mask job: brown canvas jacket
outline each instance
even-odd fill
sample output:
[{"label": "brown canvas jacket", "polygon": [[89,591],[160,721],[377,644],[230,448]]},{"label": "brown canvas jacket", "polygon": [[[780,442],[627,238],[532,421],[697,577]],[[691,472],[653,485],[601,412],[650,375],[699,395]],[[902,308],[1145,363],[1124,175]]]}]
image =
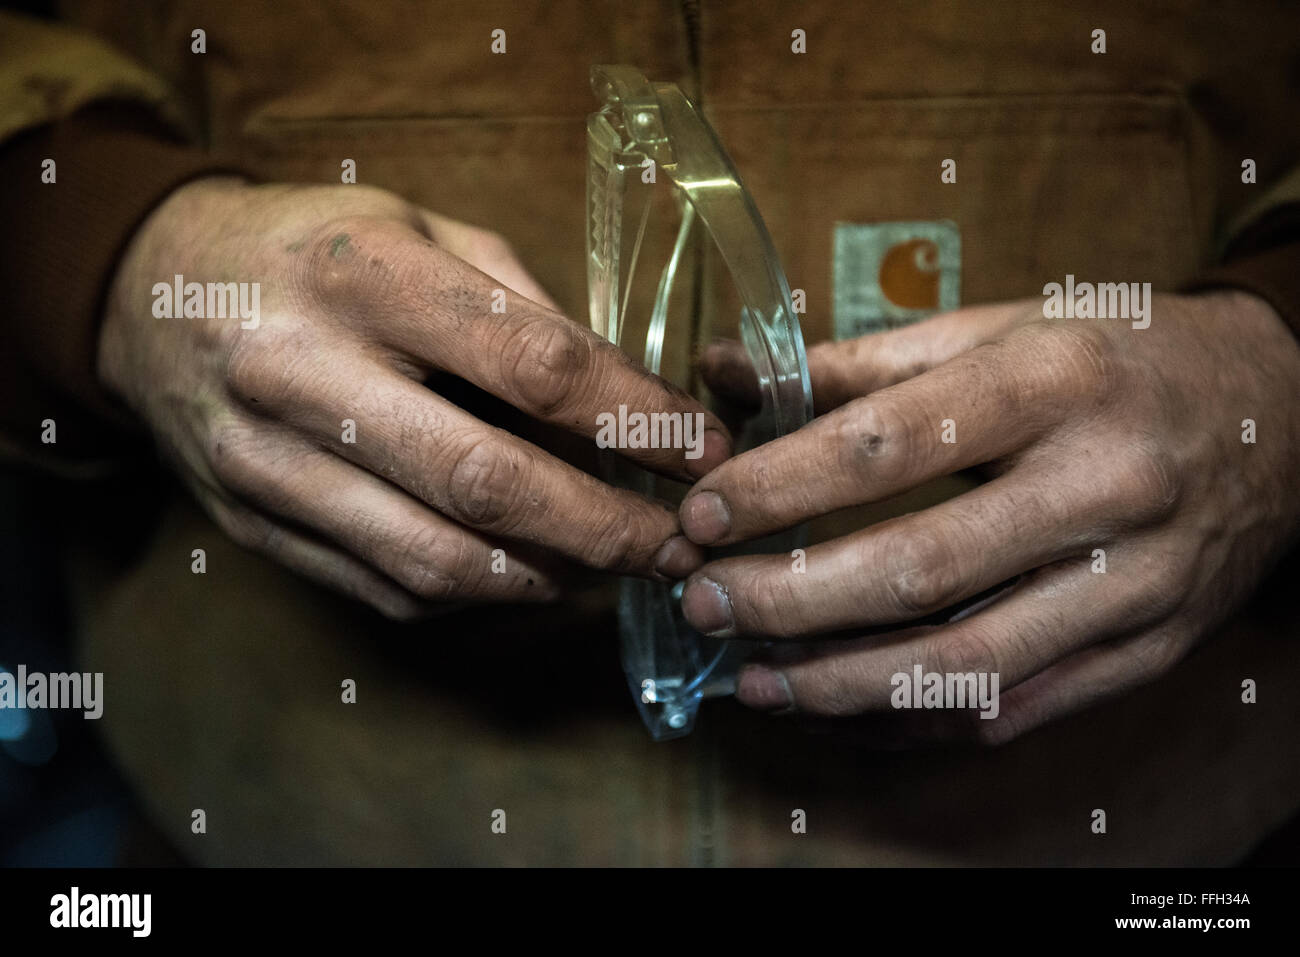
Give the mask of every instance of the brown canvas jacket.
[{"label": "brown canvas jacket", "polygon": [[[355,159],[359,177],[443,213],[500,231],[571,316],[583,319],[584,116],[595,106],[586,79],[591,63],[624,61],[697,92],[762,211],[793,285],[808,291],[807,339],[830,337],[831,233],[836,221],[951,220],[961,228],[963,303],[1030,297],[1061,276],[1151,282],[1157,290],[1216,282],[1256,289],[1294,323],[1299,295],[1284,266],[1293,261],[1298,198],[1300,10],[1273,4],[896,2],[783,4],[769,0],[393,3],[252,0],[238,4],[71,0],[57,25],[4,16],[0,97],[6,185],[50,150],[68,156],[57,189],[77,190],[75,169],[130,163],[116,204],[88,171],[78,196],[98,204],[81,262],[67,249],[37,274],[13,257],[4,282],[30,281],[10,361],[88,416],[115,414],[93,381],[94,303],[128,231],[168,189],[218,163],[266,179],[337,183],[342,159]],[[720,704],[686,742],[651,745],[624,699],[606,604],[528,614],[500,608],[414,630],[389,625],[230,545],[183,495],[113,499],[115,536],[90,502],[73,565],[83,658],[130,690],[103,722],[110,745],[162,828],[188,856],[210,863],[935,863],[1231,863],[1300,805],[1300,696],[1280,694],[1244,709],[1237,695],[1242,676],[1297,673],[1296,615],[1269,588],[1201,652],[1156,684],[993,751],[881,754]],[[161,146],[160,127],[126,129],[97,108],[111,99],[188,136],[189,149]],[[30,385],[13,391],[9,443],[25,449],[31,434]],[[341,713],[334,693],[341,676],[356,678],[374,704]],[[736,309],[716,276],[707,326],[726,333]],[[224,822],[222,837],[195,841],[188,827],[193,806]],[[191,576],[186,555],[202,544],[220,576]],[[509,810],[510,839],[496,840],[487,826],[493,808]],[[1115,822],[1105,838],[1087,827],[1097,806]],[[939,182],[943,159],[957,159],[957,184]],[[808,812],[808,834],[791,834],[792,810]],[[1227,249],[1250,268],[1213,270]],[[491,54],[492,30],[506,30],[507,53]],[[1243,159],[1256,161],[1258,184],[1241,182]],[[50,234],[73,212],[45,209]],[[806,31],[807,53],[791,53],[793,30]],[[207,53],[191,53],[193,30],[205,30]],[[52,295],[60,280],[78,293],[69,304]],[[1091,52],[1095,29],[1106,30],[1106,53]]]}]

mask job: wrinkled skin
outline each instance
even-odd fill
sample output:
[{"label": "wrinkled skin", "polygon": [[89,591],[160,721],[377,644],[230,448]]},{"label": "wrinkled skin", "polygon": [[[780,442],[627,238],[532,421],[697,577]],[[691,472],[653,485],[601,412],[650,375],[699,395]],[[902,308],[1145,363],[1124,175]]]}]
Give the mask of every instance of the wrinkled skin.
[{"label": "wrinkled skin", "polygon": [[[683,576],[702,562],[702,551],[684,539],[672,509],[603,483],[514,434],[482,420],[423,385],[430,373],[459,377],[535,420],[593,438],[598,416],[623,404],[647,412],[705,412],[693,399],[632,363],[619,350],[563,316],[499,237],[412,206],[388,192],[362,186],[251,186],[230,178],[209,178],[178,189],[155,211],[132,239],[111,288],[100,340],[98,371],[103,383],[141,417],[163,452],[216,522],[236,540],[400,619],[458,602],[547,600],[560,594],[572,567],[662,578]],[[152,287],[180,273],[189,281],[260,282],[262,311],[257,328],[242,328],[239,319],[156,318]],[[689,461],[679,449],[626,453],[650,469],[687,481],[705,472],[730,453],[730,438],[718,419],[706,413],[703,456]],[[505,312],[493,312],[494,290],[505,288]],[[504,552],[504,572],[493,572],[495,549]],[[344,420],[355,422],[355,442],[346,442]]]},{"label": "wrinkled skin", "polygon": [[[726,461],[696,485],[680,507],[683,530],[703,546],[743,541],[854,504],[878,501],[957,470],[983,466],[992,480],[944,503],[808,548],[805,573],[794,573],[790,556],[731,558],[710,563],[690,577],[683,600],[687,617],[703,632],[801,641],[804,652],[744,669],[737,696],[752,707],[825,716],[863,715],[855,727],[876,725],[909,742],[970,737],[993,744],[1165,673],[1244,601],[1300,530],[1300,345],[1267,303],[1241,291],[1216,291],[1196,296],[1155,296],[1148,330],[1121,320],[1044,320],[1041,300],[967,308],[904,329],[813,348],[808,357],[820,416],[799,432]],[[986,721],[975,711],[894,711],[891,676],[918,663],[935,672],[997,672],[1001,678],[1000,716]],[[703,358],[705,376],[716,391],[742,398],[756,387],[737,345],[717,343]],[[921,627],[908,623],[1010,580],[1016,583],[992,602]],[[1243,443],[1243,419],[1256,422],[1257,442]],[[955,443],[940,441],[948,418],[955,424]],[[1105,552],[1104,574],[1093,554]]]}]

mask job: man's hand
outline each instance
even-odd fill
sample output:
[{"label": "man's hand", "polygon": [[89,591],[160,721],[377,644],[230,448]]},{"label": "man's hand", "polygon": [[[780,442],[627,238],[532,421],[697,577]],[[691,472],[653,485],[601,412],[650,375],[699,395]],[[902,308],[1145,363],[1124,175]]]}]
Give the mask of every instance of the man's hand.
[{"label": "man's hand", "polygon": [[[660,504],[607,485],[504,430],[490,426],[421,384],[431,371],[457,376],[538,420],[590,437],[597,433],[597,416],[623,405],[645,412],[704,412],[690,397],[637,366],[615,347],[561,315],[499,237],[414,207],[388,192],[365,187],[251,186],[215,177],[182,187],[154,212],[134,238],[114,279],[100,341],[101,380],[139,414],[209,513],[235,539],[400,618],[415,615],[433,600],[549,600],[569,562],[625,574],[679,578],[700,565],[702,552],[680,535],[675,513]],[[187,282],[260,282],[260,318],[158,318],[152,313],[155,283],[171,284],[178,273]],[[706,413],[703,455],[688,460],[680,448],[629,453],[649,469],[690,481],[728,456],[731,442],[719,420]]]},{"label": "man's hand", "polygon": [[[706,633],[784,639],[838,638],[809,645],[803,661],[744,669],[737,695],[750,706],[831,715],[875,713],[882,727],[904,725],[914,737],[966,735],[997,743],[1059,715],[1163,674],[1244,599],[1279,556],[1298,539],[1300,454],[1300,346],[1267,303],[1243,292],[1156,297],[1146,330],[1122,320],[1043,320],[1040,301],[963,309],[908,328],[809,350],[818,412],[830,410],[798,432],[725,462],[694,487],[679,509],[685,534],[702,545],[720,545],[753,538],[847,506],[881,500],[957,470],[985,466],[994,478],[956,499],[809,548],[804,573],[793,572],[790,555],[732,558],[711,563],[690,577],[683,597],[686,618]],[[892,676],[916,665],[937,673],[998,672],[1001,715],[982,721],[976,712],[891,713]],[[705,355],[704,371],[714,390],[743,395],[755,386],[735,347],[716,345]],[[972,612],[920,628],[910,622],[1022,575],[1016,585]]]}]

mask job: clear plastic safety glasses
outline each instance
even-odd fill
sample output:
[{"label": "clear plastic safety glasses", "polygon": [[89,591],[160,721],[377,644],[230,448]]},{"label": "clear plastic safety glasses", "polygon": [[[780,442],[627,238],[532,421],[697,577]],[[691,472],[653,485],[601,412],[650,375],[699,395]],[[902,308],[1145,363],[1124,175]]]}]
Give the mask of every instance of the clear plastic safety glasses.
[{"label": "clear plastic safety glasses", "polygon": [[[811,419],[812,400],[802,336],[792,305],[789,286],[764,223],[711,125],[674,83],[651,83],[632,66],[593,66],[592,86],[603,107],[588,117],[587,258],[590,319],[593,330],[642,359],[651,373],[664,374],[664,351],[671,329],[692,329],[691,316],[669,321],[669,307],[696,220],[712,237],[741,299],[740,336],[758,376],[763,407],[740,442],[743,448],[794,431]],[[630,578],[623,581],[619,607],[622,659],[629,685],[646,726],[657,741],[690,733],[702,698],[733,693],[737,668],[754,646],[748,642],[710,640],[688,626],[680,611],[681,587]],[[630,186],[642,187],[647,183],[668,183],[680,222],[647,317],[629,315],[629,299],[653,204],[647,195],[634,230],[624,237],[624,209]],[[652,495],[656,480],[650,473],[612,463],[621,484]],[[801,543],[801,530],[751,544],[749,551],[787,550]]]}]

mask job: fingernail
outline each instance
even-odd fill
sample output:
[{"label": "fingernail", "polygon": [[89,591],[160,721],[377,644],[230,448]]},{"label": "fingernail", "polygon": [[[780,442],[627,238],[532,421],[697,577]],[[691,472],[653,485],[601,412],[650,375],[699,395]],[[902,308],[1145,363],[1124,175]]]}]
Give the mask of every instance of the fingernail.
[{"label": "fingernail", "polygon": [[746,665],[740,670],[736,695],[737,699],[747,706],[760,710],[769,711],[789,710],[793,708],[793,697],[787,680],[783,672],[756,665]]},{"label": "fingernail", "polygon": [[700,632],[713,637],[725,638],[734,635],[734,624],[731,604],[725,592],[719,584],[706,577],[700,577],[687,582],[682,599],[682,610],[688,622]]},{"label": "fingernail", "polygon": [[724,434],[716,429],[706,429],[701,439],[701,454],[698,458],[685,460],[686,471],[694,478],[700,478],[707,474],[728,458],[731,453],[731,442]]},{"label": "fingernail", "polygon": [[681,534],[670,539],[661,546],[653,561],[654,570],[664,578],[676,580],[684,578],[703,564],[704,555],[700,548]]},{"label": "fingernail", "polygon": [[731,531],[731,518],[726,502],[717,492],[705,491],[694,495],[688,496],[681,511],[681,519],[683,530],[692,541],[705,545],[714,543],[725,537]]}]

